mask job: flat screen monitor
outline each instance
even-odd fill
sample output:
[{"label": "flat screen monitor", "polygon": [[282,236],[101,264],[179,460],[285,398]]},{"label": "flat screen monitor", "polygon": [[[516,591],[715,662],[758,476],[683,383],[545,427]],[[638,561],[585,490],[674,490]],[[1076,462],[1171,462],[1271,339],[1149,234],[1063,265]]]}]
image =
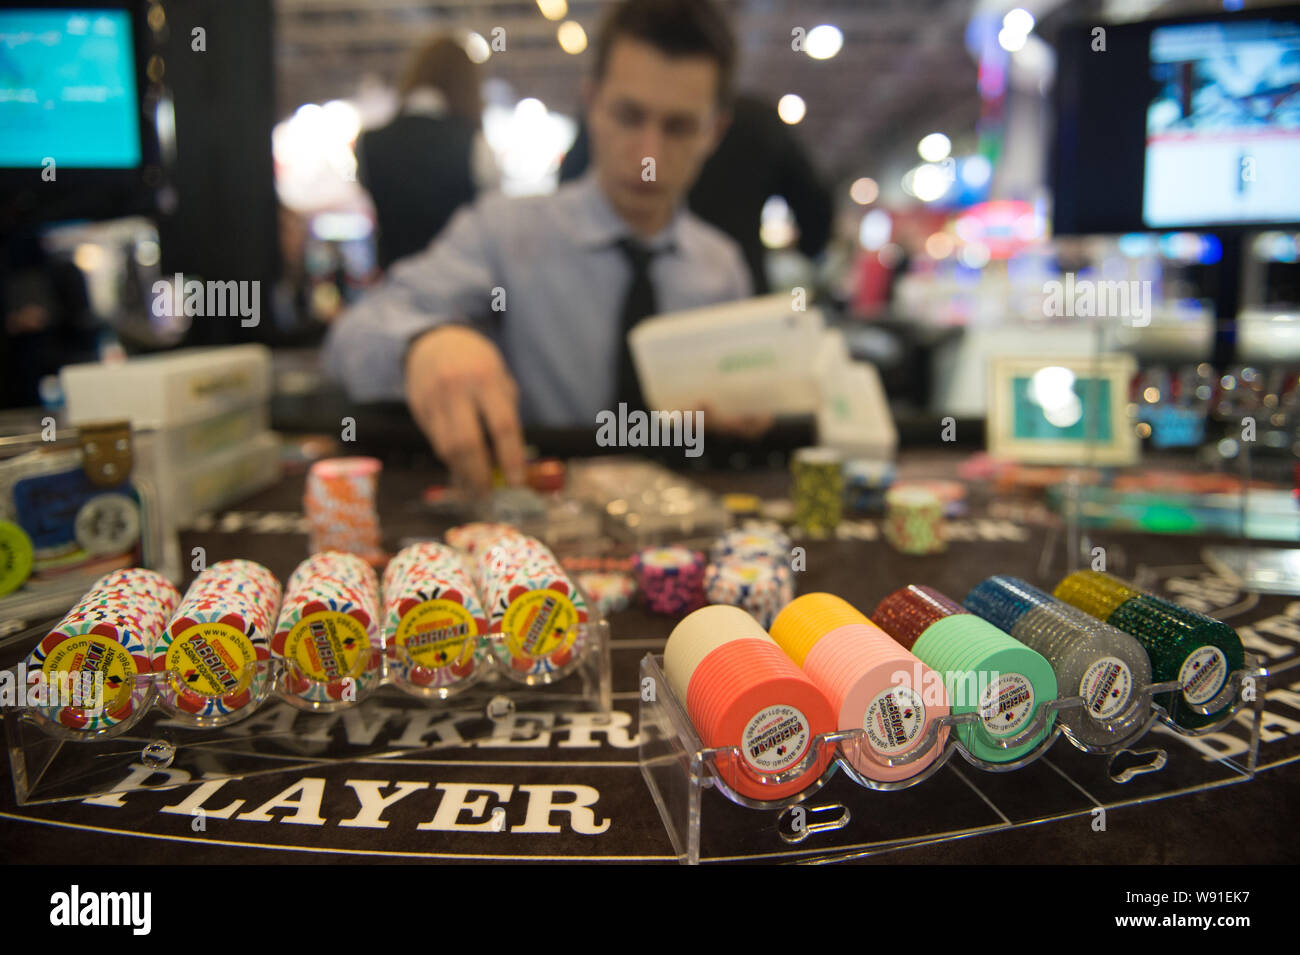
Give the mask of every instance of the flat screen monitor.
[{"label": "flat screen monitor", "polygon": [[133,28],[130,14],[124,9],[90,8],[25,8],[0,10],[0,168],[40,168],[52,158],[59,169],[128,169],[140,166],[142,158]]},{"label": "flat screen monitor", "polygon": [[1056,233],[1061,234],[1109,233],[1150,230],[1274,227],[1300,223],[1300,7],[1290,6],[1106,27],[1083,25],[1063,29],[1058,46],[1057,125],[1052,166]]}]

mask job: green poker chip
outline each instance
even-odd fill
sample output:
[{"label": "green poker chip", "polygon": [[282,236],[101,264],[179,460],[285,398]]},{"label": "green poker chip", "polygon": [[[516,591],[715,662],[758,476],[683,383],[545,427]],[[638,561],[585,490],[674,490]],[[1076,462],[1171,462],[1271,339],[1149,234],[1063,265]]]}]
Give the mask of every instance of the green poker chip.
[{"label": "green poker chip", "polygon": [[0,596],[6,595],[18,589],[30,576],[33,566],[33,546],[30,538],[20,526],[9,521],[0,521]]}]

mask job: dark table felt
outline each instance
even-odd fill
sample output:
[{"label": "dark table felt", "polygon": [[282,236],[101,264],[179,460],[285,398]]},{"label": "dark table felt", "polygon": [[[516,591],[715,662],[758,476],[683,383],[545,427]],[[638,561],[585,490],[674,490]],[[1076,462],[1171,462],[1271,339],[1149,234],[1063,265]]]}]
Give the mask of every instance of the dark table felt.
[{"label": "dark table felt", "polygon": [[[0,786],[0,855],[9,860],[38,859],[68,863],[284,863],[528,860],[605,857],[614,860],[673,860],[672,848],[636,763],[637,663],[646,652],[660,652],[674,621],[635,608],[612,616],[614,709],[628,715],[627,733],[597,734],[585,742],[555,726],[547,745],[443,751],[427,762],[389,766],[368,762],[295,770],[226,782],[204,806],[210,812],[204,832],[194,832],[191,816],[165,811],[183,800],[189,789],[125,794],[116,800],[16,806],[11,784]],[[887,851],[866,858],[875,863],[1271,863],[1300,861],[1294,811],[1300,796],[1300,766],[1294,763],[1266,771],[1246,783],[1110,810],[1105,833],[1094,832],[1088,814],[989,832],[942,844]],[[973,490],[967,527],[983,525],[984,537],[1024,538],[953,541],[944,555],[904,558],[879,540],[800,541],[807,551],[807,570],[798,575],[798,592],[825,590],[840,595],[869,613],[884,594],[910,583],[927,583],[960,600],[974,583],[991,573],[1010,573],[1049,587],[1064,571],[1065,549],[1060,529],[1016,520],[1017,531],[1000,535],[988,493]],[[446,833],[419,830],[417,825],[434,817],[440,787],[457,783],[501,786],[511,828],[521,827],[530,786],[589,786],[599,794],[593,808],[598,835],[575,832],[566,823],[558,833]],[[209,561],[242,556],[264,563],[284,581],[307,550],[301,533],[250,529],[249,515],[299,511],[304,477],[293,474],[234,509],[244,519],[218,520],[207,531],[182,534],[182,554],[202,545]],[[1109,533],[1093,535],[1107,547],[1112,569],[1131,574],[1143,568],[1191,579],[1208,572],[1200,563],[1201,539]],[[404,538],[440,533],[450,521],[420,504],[429,474],[389,470],[381,478],[380,509],[386,546],[395,550]],[[959,763],[960,774],[984,788],[1016,820],[1033,817],[1033,799],[1041,799],[1046,811],[1061,780],[1039,765],[995,779]],[[384,813],[385,829],[341,826],[360,809],[349,780],[381,780],[388,795],[395,780],[425,785]],[[322,822],[295,820],[292,808],[271,809],[272,822],[237,818],[307,778],[323,780]],[[781,470],[692,474],[715,491],[750,491],[770,498],[786,495],[789,481]],[[883,810],[941,814],[918,789],[876,796]],[[1290,599],[1269,596],[1231,622],[1238,626],[1282,612]],[[957,458],[912,459],[904,474],[946,476]],[[1087,761],[1061,738],[1048,755],[1061,765]],[[1262,760],[1296,753],[1295,737],[1267,745]],[[769,832],[754,835],[765,853],[780,850]],[[236,799],[245,801],[226,819],[215,813]],[[1300,720],[1300,711],[1272,706],[1290,720]],[[1295,685],[1300,672],[1292,669],[1284,682]]]}]

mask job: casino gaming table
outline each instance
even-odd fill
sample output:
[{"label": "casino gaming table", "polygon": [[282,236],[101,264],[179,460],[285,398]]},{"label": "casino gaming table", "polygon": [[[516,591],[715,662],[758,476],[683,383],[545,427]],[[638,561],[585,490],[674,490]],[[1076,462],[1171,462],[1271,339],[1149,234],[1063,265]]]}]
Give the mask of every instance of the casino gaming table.
[{"label": "casino gaming table", "polygon": [[[614,718],[607,726],[584,716],[514,713],[490,737],[466,746],[425,751],[408,759],[370,759],[164,789],[114,793],[76,801],[17,806],[7,760],[0,792],[0,846],[7,861],[42,859],[70,864],[191,863],[259,864],[544,861],[673,862],[678,859],[637,763],[638,665],[645,653],[660,653],[675,621],[634,607],[610,617]],[[825,856],[875,863],[1239,864],[1300,862],[1294,812],[1300,793],[1300,599],[1239,593],[1200,561],[1201,538],[1104,533],[1114,571],[1229,621],[1272,673],[1262,708],[1257,770],[1252,779],[1222,766],[1222,758],[1241,761],[1252,732],[1251,712],[1196,747],[1157,731],[1148,736],[1169,750],[1169,765],[1119,787],[1105,776],[1102,758],[1075,751],[1063,737],[1038,761],[1016,772],[989,775],[953,759],[931,778],[908,790],[865,794],[867,810],[838,833],[834,853],[777,837],[771,814],[729,806],[714,816],[701,861],[797,862]],[[806,570],[797,575],[797,592],[830,591],[869,613],[886,593],[911,583],[926,583],[960,600],[975,583],[994,572],[1015,575],[1048,588],[1066,572],[1063,529],[1039,507],[1018,510],[980,486],[971,486],[968,512],[950,525],[947,552],[926,557],[898,555],[880,536],[878,519],[850,520],[831,541],[806,540]],[[202,545],[211,561],[241,556],[263,563],[284,580],[307,553],[300,512],[305,478],[291,473],[267,490],[181,535],[182,554]],[[379,509],[387,547],[394,551],[405,539],[438,534],[451,522],[422,505],[421,492],[432,482],[428,470],[389,467],[380,479]],[[771,468],[696,472],[692,476],[710,489],[779,498],[789,494],[788,472]],[[951,477],[959,456],[903,453],[899,477]],[[959,835],[899,848],[880,836],[883,821],[896,825]]]}]

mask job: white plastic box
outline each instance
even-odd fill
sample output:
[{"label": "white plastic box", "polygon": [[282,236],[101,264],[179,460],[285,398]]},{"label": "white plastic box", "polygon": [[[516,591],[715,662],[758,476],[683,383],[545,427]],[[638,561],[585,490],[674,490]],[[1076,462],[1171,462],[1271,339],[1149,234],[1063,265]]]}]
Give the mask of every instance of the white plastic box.
[{"label": "white plastic box", "polygon": [[137,452],[149,465],[167,521],[181,527],[203,512],[223,507],[271,484],[278,475],[278,442],[268,430],[272,375],[270,349],[252,344],[210,349],[194,349],[134,358],[124,363],[71,365],[60,371],[69,422],[74,425],[109,419],[129,419],[136,434]]}]

